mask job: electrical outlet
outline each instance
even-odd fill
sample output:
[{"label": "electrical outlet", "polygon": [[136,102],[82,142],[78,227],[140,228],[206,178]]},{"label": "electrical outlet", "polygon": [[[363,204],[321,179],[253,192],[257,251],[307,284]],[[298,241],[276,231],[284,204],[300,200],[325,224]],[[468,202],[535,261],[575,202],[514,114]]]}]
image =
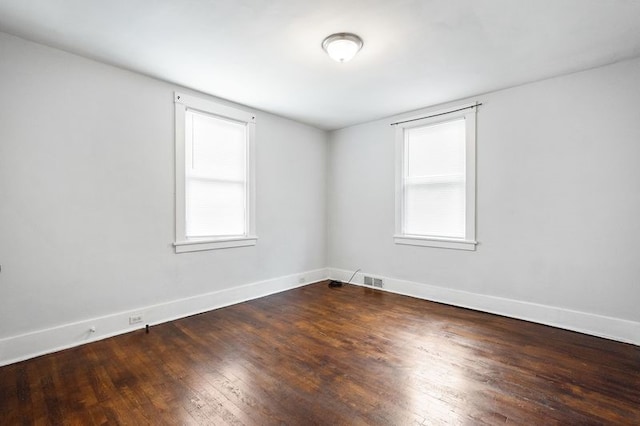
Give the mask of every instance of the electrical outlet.
[{"label": "electrical outlet", "polygon": [[383,280],[379,278],[373,278],[373,286],[375,287],[382,288],[383,286]]},{"label": "electrical outlet", "polygon": [[368,285],[369,286],[373,285],[373,278],[368,276],[364,276],[364,285]]},{"label": "electrical outlet", "polygon": [[140,323],[143,321],[143,316],[141,315],[137,315],[135,316],[130,316],[129,319],[129,323],[130,325]]}]

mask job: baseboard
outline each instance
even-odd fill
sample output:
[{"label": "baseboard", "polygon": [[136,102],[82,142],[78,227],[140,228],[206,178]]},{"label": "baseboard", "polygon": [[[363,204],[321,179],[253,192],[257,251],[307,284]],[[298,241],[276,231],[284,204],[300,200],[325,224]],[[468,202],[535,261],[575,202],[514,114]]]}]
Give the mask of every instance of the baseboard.
[{"label": "baseboard", "polygon": [[[9,364],[53,352],[144,328],[146,324],[155,325],[273,294],[327,279],[328,275],[327,269],[319,269],[271,279],[155,305],[145,306],[135,309],[58,326],[0,339],[0,366]],[[143,322],[129,326],[129,316],[143,315]],[[90,327],[95,327],[95,332],[90,331]]]},{"label": "baseboard", "polygon": [[[354,272],[333,268],[329,268],[303,272],[248,284],[232,288],[121,312],[0,339],[0,366],[6,365],[49,353],[141,329],[147,324],[154,325],[266,296],[330,278],[346,282]],[[632,321],[527,302],[463,291],[365,273],[370,276],[383,279],[385,291],[543,324],[640,346],[640,322]],[[144,322],[129,326],[129,317],[142,314]],[[363,274],[356,274],[352,284],[363,285]],[[88,331],[95,326],[95,332]],[[300,282],[302,275],[306,280]]]},{"label": "baseboard", "polygon": [[[366,273],[358,273],[353,280],[353,284],[364,286],[363,275],[384,279],[384,291],[405,295],[427,300],[529,321],[640,346],[640,322],[633,321],[539,304],[457,290],[420,283],[402,280]],[[354,272],[335,268],[328,268],[329,278],[346,282]]]}]

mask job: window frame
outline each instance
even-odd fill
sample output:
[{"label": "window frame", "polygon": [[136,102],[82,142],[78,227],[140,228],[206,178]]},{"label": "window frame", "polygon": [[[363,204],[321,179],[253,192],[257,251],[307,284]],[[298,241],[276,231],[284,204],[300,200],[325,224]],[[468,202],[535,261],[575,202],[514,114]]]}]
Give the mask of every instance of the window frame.
[{"label": "window frame", "polygon": [[[255,193],[255,132],[256,114],[212,101],[181,93],[175,91],[174,95],[175,115],[175,240],[173,244],[177,253],[230,248],[256,245],[258,238],[256,234]],[[246,149],[247,155],[246,177],[247,187],[245,193],[246,201],[245,234],[236,236],[206,237],[186,237],[186,136],[185,131],[187,110],[191,110],[246,124]]]},{"label": "window frame", "polygon": [[[398,244],[475,251],[477,246],[476,235],[476,112],[478,103],[460,105],[444,111],[436,111],[431,113],[426,117],[409,117],[395,124],[395,154],[396,159],[395,170],[396,174],[395,185],[395,227],[394,242]],[[405,130],[420,127],[424,127],[461,119],[465,119],[465,236],[461,238],[405,234],[403,229],[404,219],[405,184],[404,180],[406,160],[405,145]]]}]

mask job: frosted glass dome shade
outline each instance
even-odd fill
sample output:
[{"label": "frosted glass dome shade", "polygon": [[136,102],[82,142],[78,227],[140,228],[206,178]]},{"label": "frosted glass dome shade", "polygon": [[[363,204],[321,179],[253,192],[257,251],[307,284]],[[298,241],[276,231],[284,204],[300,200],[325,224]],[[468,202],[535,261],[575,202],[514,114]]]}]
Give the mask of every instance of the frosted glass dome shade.
[{"label": "frosted glass dome shade", "polygon": [[362,39],[355,34],[347,33],[338,33],[329,36],[323,41],[322,46],[323,48],[331,58],[338,62],[347,62],[353,58],[362,47],[363,45]]}]

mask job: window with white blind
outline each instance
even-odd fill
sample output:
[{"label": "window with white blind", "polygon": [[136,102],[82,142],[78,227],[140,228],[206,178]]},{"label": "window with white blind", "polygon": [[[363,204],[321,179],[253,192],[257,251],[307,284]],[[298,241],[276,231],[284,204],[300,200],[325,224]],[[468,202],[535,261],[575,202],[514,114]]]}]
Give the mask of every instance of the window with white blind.
[{"label": "window with white blind", "polygon": [[475,106],[460,107],[452,112],[439,113],[427,118],[410,119],[396,124],[396,243],[414,245],[471,250],[475,249]]},{"label": "window with white blind", "polygon": [[254,142],[255,114],[191,96],[176,93],[174,98],[176,118],[176,241],[174,245],[178,253],[185,252],[254,245],[258,239],[255,235],[254,156]]}]

